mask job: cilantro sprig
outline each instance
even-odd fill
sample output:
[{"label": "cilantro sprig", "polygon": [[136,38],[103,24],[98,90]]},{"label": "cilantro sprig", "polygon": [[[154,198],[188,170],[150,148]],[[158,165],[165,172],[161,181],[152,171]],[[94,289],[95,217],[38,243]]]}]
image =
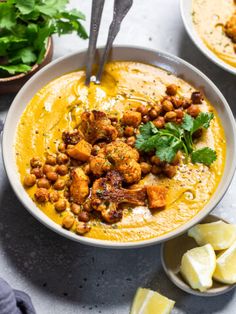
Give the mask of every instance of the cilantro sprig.
[{"label": "cilantro sprig", "polygon": [[190,157],[193,163],[202,163],[209,166],[216,160],[217,156],[215,151],[209,147],[205,147],[200,149],[196,149],[193,142],[193,136],[195,132],[202,128],[208,129],[214,116],[213,113],[205,113],[201,112],[195,119],[185,113],[182,124],[179,125],[171,122],[165,124],[165,128],[161,129],[156,128],[152,122],[149,122],[143,125],[139,128],[140,134],[137,135],[135,146],[138,150],[146,152],[154,150],[161,161],[171,162],[179,150],[183,151],[185,155]]},{"label": "cilantro sprig", "polygon": [[86,31],[81,22],[85,20],[85,15],[81,12],[75,9],[69,10],[64,9],[70,0],[7,0],[0,3],[0,77],[4,77],[18,73],[22,73],[28,72],[35,63],[40,64],[44,57],[46,50],[48,38],[53,34],[61,35],[76,32],[78,36],[84,39],[88,38]]}]

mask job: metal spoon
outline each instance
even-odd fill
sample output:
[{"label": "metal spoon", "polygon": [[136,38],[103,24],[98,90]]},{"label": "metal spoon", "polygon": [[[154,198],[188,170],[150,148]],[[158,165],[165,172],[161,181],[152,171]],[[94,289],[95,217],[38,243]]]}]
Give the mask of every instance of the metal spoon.
[{"label": "metal spoon", "polygon": [[[124,18],[130,9],[133,3],[133,0],[115,0],[114,4],[113,15],[113,19],[109,29],[107,42],[104,51],[101,62],[100,62],[97,76],[96,77],[96,83],[98,84],[100,83],[105,63],[106,63],[109,53],[115,38],[119,32],[121,23]],[[102,9],[103,11],[104,0],[93,0],[92,14],[90,30],[90,36],[88,54],[86,72],[86,85],[89,85],[91,78],[91,72],[92,66],[94,59],[96,47],[97,38],[101,19]]]}]

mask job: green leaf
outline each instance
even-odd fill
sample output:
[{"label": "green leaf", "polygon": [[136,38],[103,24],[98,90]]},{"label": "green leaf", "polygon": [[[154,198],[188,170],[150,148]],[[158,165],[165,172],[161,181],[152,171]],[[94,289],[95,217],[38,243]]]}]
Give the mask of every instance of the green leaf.
[{"label": "green leaf", "polygon": [[214,115],[213,113],[205,112],[201,112],[194,120],[193,127],[191,131],[193,133],[202,127],[206,129],[209,128],[211,120],[213,119]]},{"label": "green leaf", "polygon": [[185,113],[181,127],[185,130],[190,132],[191,130],[192,132],[194,121],[194,120],[190,115],[186,114]]},{"label": "green leaf", "polygon": [[17,73],[24,73],[28,72],[31,68],[30,66],[23,64],[18,64],[16,65],[0,65],[0,70],[2,70],[9,73],[11,75],[13,75]]},{"label": "green leaf", "polygon": [[54,17],[57,13],[59,13],[64,10],[66,5],[68,2],[68,0],[48,0],[41,4],[37,5],[36,8],[39,12],[44,14],[50,17]]},{"label": "green leaf", "polygon": [[26,48],[22,48],[15,52],[11,59],[10,57],[9,59],[9,63],[17,63],[22,62],[26,64],[31,64],[36,61],[37,57],[34,51],[33,47],[24,47]]},{"label": "green leaf", "polygon": [[15,12],[14,7],[7,3],[1,3],[0,1],[0,29],[6,29],[11,30],[13,26],[17,25],[16,24],[16,16]]},{"label": "green leaf", "polygon": [[142,147],[145,142],[151,137],[155,134],[159,133],[157,129],[152,122],[149,122],[143,125],[139,128],[140,134],[137,135],[137,137],[135,145],[136,148],[142,150]]},{"label": "green leaf", "polygon": [[44,57],[46,50],[47,41],[49,36],[50,36],[54,33],[54,29],[55,30],[53,25],[45,25],[44,27],[40,28],[39,27],[38,35],[34,42],[34,48],[39,51],[37,62],[39,64],[41,63]]},{"label": "green leaf", "polygon": [[169,122],[165,124],[165,129],[160,130],[160,132],[164,133],[166,129],[170,134],[171,134],[177,137],[181,137],[183,134],[183,129],[181,129],[181,127],[174,123],[170,122]]},{"label": "green leaf", "polygon": [[76,20],[81,19],[79,20],[84,20],[86,19],[84,14],[76,9],[73,9],[69,11],[60,12],[60,13],[59,17],[62,18],[70,20]]},{"label": "green leaf", "polygon": [[217,159],[217,156],[215,151],[208,147],[206,147],[194,151],[191,155],[191,159],[193,163],[202,163],[209,166],[210,165]]},{"label": "green leaf", "polygon": [[27,42],[27,40],[23,38],[19,38],[15,36],[12,35],[8,36],[0,37],[0,56],[5,56],[8,54],[7,50],[13,50],[19,47],[20,47]]},{"label": "green leaf", "polygon": [[171,162],[175,156],[179,149],[180,150],[182,147],[182,142],[174,137],[166,136],[161,136],[156,142],[156,155],[161,159],[159,160],[164,161]]},{"label": "green leaf", "polygon": [[15,0],[15,5],[23,15],[24,15],[28,14],[32,12],[35,6],[35,0]]}]

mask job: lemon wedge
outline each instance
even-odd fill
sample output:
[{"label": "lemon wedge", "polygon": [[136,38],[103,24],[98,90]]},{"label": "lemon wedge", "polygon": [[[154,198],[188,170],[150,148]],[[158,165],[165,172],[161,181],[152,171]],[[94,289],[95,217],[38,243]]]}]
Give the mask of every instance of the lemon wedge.
[{"label": "lemon wedge", "polygon": [[199,247],[194,248],[188,251],[183,255],[180,269],[181,273],[185,279],[193,289],[197,289],[203,292],[212,286],[212,276],[214,272],[216,265],[216,256],[212,246],[208,243],[207,245]]},{"label": "lemon wedge", "polygon": [[198,245],[201,246],[207,244],[211,244],[214,250],[223,250],[229,248],[236,239],[236,225],[230,224],[228,224],[220,220],[212,223],[200,224],[199,224],[195,226],[188,231],[188,236],[194,238]]},{"label": "lemon wedge", "polygon": [[139,288],[136,293],[132,306],[130,314],[167,314],[171,313],[172,308],[173,309],[175,302],[160,294],[154,291],[147,289],[143,288]]},{"label": "lemon wedge", "polygon": [[223,283],[229,284],[233,284],[236,283],[236,241],[235,241],[232,246],[222,253],[219,254],[216,261],[216,268],[214,273],[213,276],[214,279]]}]

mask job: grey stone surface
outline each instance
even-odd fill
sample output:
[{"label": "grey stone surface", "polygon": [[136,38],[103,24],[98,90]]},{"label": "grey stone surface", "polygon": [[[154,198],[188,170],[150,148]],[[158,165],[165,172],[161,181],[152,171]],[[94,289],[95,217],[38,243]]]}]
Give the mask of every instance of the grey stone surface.
[{"label": "grey stone surface", "polygon": [[[135,291],[140,286],[156,289],[167,296],[177,301],[173,314],[209,314],[213,313],[236,314],[236,293],[232,291],[226,295],[206,299],[189,295],[179,290],[168,280],[163,271],[160,262],[160,247],[156,246],[140,249],[119,251],[95,248],[78,244],[63,238],[49,230],[33,218],[23,207],[16,198],[5,174],[1,159],[0,170],[0,275],[17,289],[21,289],[29,293],[39,314],[67,314],[80,313],[127,314]],[[116,44],[138,45],[151,48],[164,50],[177,55],[195,65],[214,81],[226,97],[236,115],[236,77],[225,72],[209,61],[192,43],[185,32],[181,19],[177,0],[134,0],[134,5],[124,22],[121,31],[116,40]],[[236,223],[236,178],[231,187],[215,211],[224,218]],[[80,40],[73,35],[69,35],[62,38],[55,38],[55,58],[86,47],[87,43]],[[99,39],[99,45],[105,44],[108,26],[110,22],[112,13],[112,0],[107,0],[104,12]],[[0,99],[0,118],[4,119],[13,97],[3,95]],[[80,8],[89,18],[91,1],[73,0],[70,6]]]}]

